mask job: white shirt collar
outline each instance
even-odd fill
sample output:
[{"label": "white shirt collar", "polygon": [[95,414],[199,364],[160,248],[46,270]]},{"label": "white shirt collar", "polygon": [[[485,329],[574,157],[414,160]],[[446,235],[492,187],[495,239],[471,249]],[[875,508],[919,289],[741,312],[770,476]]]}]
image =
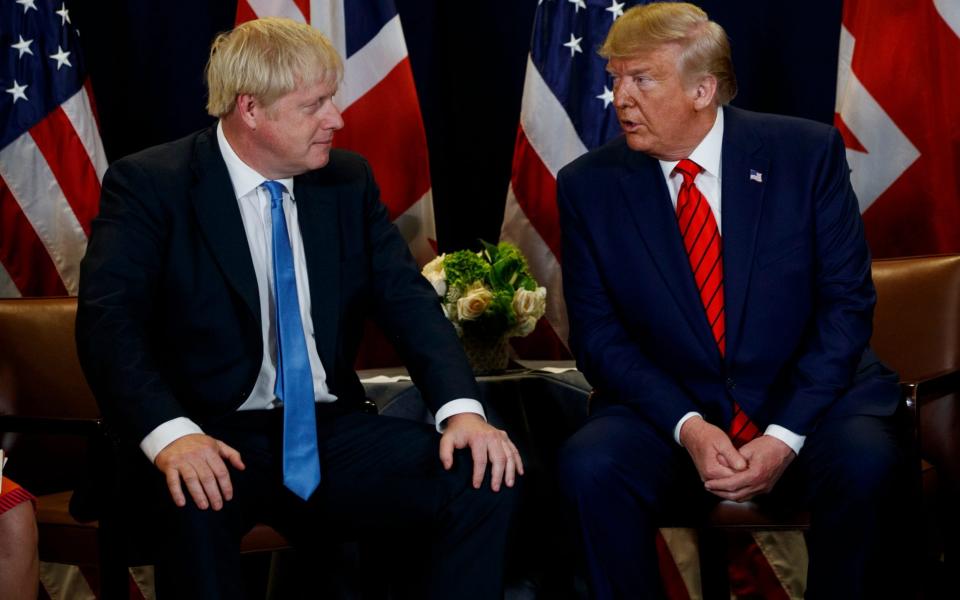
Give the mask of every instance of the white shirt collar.
[{"label": "white shirt collar", "polygon": [[[222,122],[218,122],[216,130],[218,144],[237,198],[240,199],[248,195],[261,185],[268,179],[241,160],[230,145],[223,132]],[[276,180],[283,185],[289,195],[293,199],[293,177]]]},{"label": "white shirt collar", "polygon": [[[717,113],[714,124],[708,133],[693,151],[688,158],[703,168],[704,172],[720,179],[720,167],[724,125],[723,107],[719,107]],[[680,161],[659,161],[664,176],[668,181],[671,177],[674,169]]]}]

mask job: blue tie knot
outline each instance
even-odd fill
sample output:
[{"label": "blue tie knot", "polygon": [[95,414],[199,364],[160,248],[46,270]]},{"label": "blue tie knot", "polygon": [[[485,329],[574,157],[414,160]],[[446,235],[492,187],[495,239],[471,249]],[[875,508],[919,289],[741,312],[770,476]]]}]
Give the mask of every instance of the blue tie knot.
[{"label": "blue tie knot", "polygon": [[273,180],[268,180],[262,184],[264,188],[266,188],[270,195],[271,199],[271,207],[276,208],[282,201],[282,195],[285,188],[281,183]]}]

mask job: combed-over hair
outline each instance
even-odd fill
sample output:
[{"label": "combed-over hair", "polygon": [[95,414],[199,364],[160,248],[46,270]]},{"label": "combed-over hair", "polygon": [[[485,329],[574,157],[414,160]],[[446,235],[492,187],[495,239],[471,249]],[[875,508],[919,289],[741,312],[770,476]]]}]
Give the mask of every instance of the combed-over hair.
[{"label": "combed-over hair", "polygon": [[614,23],[598,53],[605,58],[626,58],[654,50],[667,44],[677,44],[680,48],[679,68],[685,79],[691,81],[708,74],[717,79],[716,102],[721,105],[729,103],[736,96],[737,84],[732,61],[729,40],[725,31],[719,24],[710,20],[703,10],[693,4],[677,2],[657,2],[631,7]]}]

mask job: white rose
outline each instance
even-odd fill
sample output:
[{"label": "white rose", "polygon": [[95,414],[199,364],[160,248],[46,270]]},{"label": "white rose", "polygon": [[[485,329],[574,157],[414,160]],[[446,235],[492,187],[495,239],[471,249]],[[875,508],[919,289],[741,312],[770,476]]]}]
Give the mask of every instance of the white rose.
[{"label": "white rose", "polygon": [[434,288],[437,294],[442,297],[447,293],[447,286],[445,272],[443,265],[445,254],[441,255],[432,260],[425,265],[422,270],[422,274],[431,284]]},{"label": "white rose", "polygon": [[460,320],[473,320],[479,317],[487,308],[491,303],[494,295],[481,284],[478,282],[467,288],[462,297],[457,300],[457,311]]},{"label": "white rose", "polygon": [[535,329],[538,319],[535,317],[529,316],[522,319],[519,319],[517,324],[510,333],[510,336],[520,337],[524,337],[530,334]]},{"label": "white rose", "polygon": [[512,302],[514,311],[517,317],[518,323],[532,317],[534,322],[545,314],[545,307],[546,289],[543,287],[538,287],[535,291],[529,291],[521,288],[516,291]]}]

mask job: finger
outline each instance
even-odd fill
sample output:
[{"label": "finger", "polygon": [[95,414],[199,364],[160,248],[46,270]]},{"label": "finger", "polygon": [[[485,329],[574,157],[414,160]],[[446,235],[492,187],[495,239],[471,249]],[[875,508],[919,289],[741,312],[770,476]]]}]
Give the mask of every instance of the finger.
[{"label": "finger", "polygon": [[471,451],[473,459],[473,486],[476,490],[480,488],[485,474],[487,462],[487,450],[486,445],[481,438],[477,438],[478,441],[471,442]]},{"label": "finger", "polygon": [[[209,464],[209,466],[216,480],[216,483],[225,501],[233,500],[233,488],[231,479],[225,463],[217,457],[217,460]],[[216,505],[214,508],[217,509]]]},{"label": "finger", "polygon": [[741,471],[747,468],[748,462],[733,445],[729,440],[724,439],[725,443],[721,443],[717,450],[718,452],[718,461],[720,456],[723,456],[727,466],[736,471]]},{"label": "finger", "polygon": [[441,462],[445,470],[452,468],[453,462],[453,457],[454,443],[450,435],[445,435],[441,437],[439,448],[439,454]]},{"label": "finger", "polygon": [[741,491],[733,492],[713,491],[712,493],[717,496],[723,499],[732,501],[737,502],[741,502],[745,501],[745,498],[750,498]]},{"label": "finger", "polygon": [[196,472],[192,466],[185,466],[180,468],[180,476],[183,480],[191,497],[198,508],[205,510],[209,505],[206,495]]},{"label": "finger", "polygon": [[177,470],[173,468],[169,468],[164,471],[166,482],[172,498],[176,506],[181,507],[185,507],[186,501],[180,482],[181,482],[180,476]]},{"label": "finger", "polygon": [[524,472],[524,467],[522,459],[518,450],[512,441],[511,442],[508,437],[505,441],[508,449],[508,454],[512,455],[516,470],[516,472],[523,476]]},{"label": "finger", "polygon": [[518,456],[513,450],[512,445],[505,439],[501,444],[506,458],[506,462],[504,476],[504,482],[509,487],[514,487],[518,466],[517,462]]},{"label": "finger", "polygon": [[705,481],[723,479],[731,477],[739,473],[728,467],[723,466],[717,461],[712,464],[708,464],[704,470],[702,480]]},{"label": "finger", "polygon": [[[217,478],[208,464],[204,463],[199,466],[198,471],[199,480],[205,494],[210,504],[214,511],[220,510],[223,505],[223,499],[220,490]],[[222,462],[217,456],[217,460],[226,469]]]},{"label": "finger", "polygon": [[221,457],[229,461],[233,467],[239,470],[244,470],[245,466],[242,460],[239,452],[228,445],[218,440],[217,443],[219,453]]},{"label": "finger", "polygon": [[507,456],[504,451],[502,443],[491,442],[488,446],[488,453],[491,465],[491,489],[496,492],[500,489],[507,467]]},{"label": "finger", "polygon": [[753,482],[754,476],[752,472],[747,471],[734,474],[733,476],[717,479],[709,479],[704,484],[706,489],[713,492],[719,491],[732,492],[745,487]]}]

